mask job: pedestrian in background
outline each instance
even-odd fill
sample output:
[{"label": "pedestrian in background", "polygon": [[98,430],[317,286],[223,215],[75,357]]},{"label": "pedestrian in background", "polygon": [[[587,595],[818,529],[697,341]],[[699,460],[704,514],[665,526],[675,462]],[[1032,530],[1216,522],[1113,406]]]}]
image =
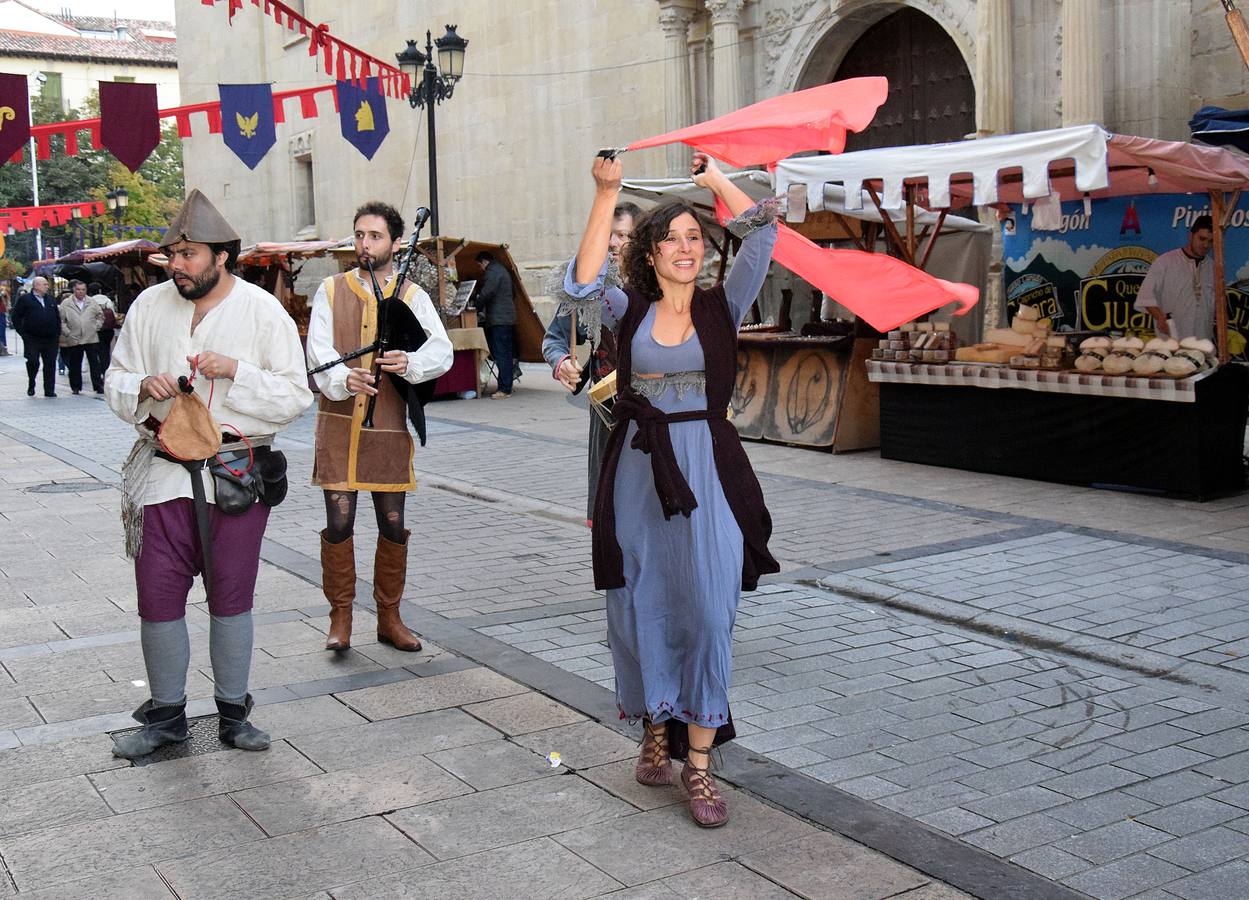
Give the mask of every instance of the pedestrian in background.
[{"label": "pedestrian in background", "polygon": [[477,261],[484,269],[474,302],[483,321],[489,351],[496,364],[498,373],[498,390],[492,395],[492,399],[505,399],[510,397],[513,387],[515,361],[514,348],[514,328],[516,321],[513,287],[511,277],[505,266],[484,250],[477,257]]},{"label": "pedestrian in background", "polygon": [[88,297],[100,307],[103,317],[103,326],[98,333],[97,355],[101,372],[107,371],[111,361],[112,345],[116,328],[116,307],[113,301],[104,291],[101,284],[93,282],[88,285]]},{"label": "pedestrian in background", "polygon": [[99,342],[98,334],[104,323],[103,309],[87,295],[87,284],[80,280],[73,280],[71,284],[71,294],[59,304],[62,353],[68,372],[71,390],[74,395],[80,394],[83,386],[82,365],[85,356],[88,364],[92,389],[98,394],[103,394],[103,370],[100,366],[97,350]]},{"label": "pedestrian in background", "polygon": [[28,378],[28,396],[34,396],[36,376],[39,372],[41,362],[43,367],[43,388],[45,397],[56,397],[55,384],[60,323],[58,307],[55,298],[49,293],[50,285],[46,278],[38,276],[31,281],[31,291],[20,296],[13,308],[13,325],[23,340]]},{"label": "pedestrian in background", "polygon": [[4,290],[0,290],[0,356],[6,356],[10,355],[7,346],[7,321],[9,310],[9,297],[8,292]]}]

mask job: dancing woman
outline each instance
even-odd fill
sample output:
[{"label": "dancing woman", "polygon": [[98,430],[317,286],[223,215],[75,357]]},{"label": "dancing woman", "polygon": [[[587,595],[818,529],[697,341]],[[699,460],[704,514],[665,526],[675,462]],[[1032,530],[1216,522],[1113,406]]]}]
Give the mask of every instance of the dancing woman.
[{"label": "dancing woman", "polygon": [[644,719],[645,734],[635,776],[644,785],[671,783],[671,760],[688,740],[687,762],[681,774],[695,824],[713,828],[728,821],[727,805],[709,771],[711,747],[733,736],[728,701],[731,670],[731,634],[741,589],[754,590],[760,575],[779,570],[766,547],[772,526],[757,479],[726,412],[735,383],[737,330],[766,276],[776,232],[774,203],[756,205],[705,156],[695,153],[691,169],[695,183],[712,191],[736,217],[728,224],[744,241],[725,282],[707,290],[695,285],[704,261],[704,233],[694,209],[683,203],[666,204],[641,216],[622,258],[626,287],[603,287],[613,218],[622,176],[620,161],[595,158],[595,197],[578,254],[569,267],[564,289],[576,299],[603,292],[604,320],[617,322],[619,363],[616,424],[606,449],[593,518],[593,556],[596,588],[607,590],[608,631],[615,672],[617,701],[622,717]]}]

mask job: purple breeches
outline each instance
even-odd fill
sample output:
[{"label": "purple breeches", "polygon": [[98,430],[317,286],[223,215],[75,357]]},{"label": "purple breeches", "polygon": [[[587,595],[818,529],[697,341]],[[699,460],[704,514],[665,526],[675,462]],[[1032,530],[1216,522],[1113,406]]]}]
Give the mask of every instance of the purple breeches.
[{"label": "purple breeches", "polygon": [[[193,502],[187,497],[144,507],[142,551],[135,563],[139,615],[143,620],[155,622],[176,620],[184,616],[188,596],[194,577],[202,572],[202,555]],[[214,504],[209,504],[210,522],[212,534],[213,584],[207,598],[211,615],[227,617],[240,614],[252,608],[262,540],[270,508],[257,502],[243,515],[231,516],[220,513]]]}]

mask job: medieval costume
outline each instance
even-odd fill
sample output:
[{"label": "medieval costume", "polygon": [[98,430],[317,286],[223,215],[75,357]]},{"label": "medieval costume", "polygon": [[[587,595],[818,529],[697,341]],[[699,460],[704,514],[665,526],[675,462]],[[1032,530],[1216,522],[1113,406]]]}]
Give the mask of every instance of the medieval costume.
[{"label": "medieval costume", "polygon": [[[406,578],[408,530],[402,528],[404,498],[417,487],[412,467],[414,449],[407,422],[411,398],[394,383],[398,380],[410,386],[434,380],[452,367],[453,348],[427,292],[409,282],[404,286],[403,301],[411,308],[426,336],[424,343],[408,355],[408,367],[399,380],[383,376],[378,383],[372,429],[362,426],[369,399],[363,392],[353,395],[346,385],[351,368],[372,368],[374,359],[372,352],[314,375],[320,394],[312,481],[326,490],[327,514],[332,527],[321,533],[323,588],[332,609],[327,649],[344,650],[350,646],[352,604],[355,598],[355,558],[352,531],[358,490],[372,491],[379,530],[373,577],[379,640],[408,652],[419,650],[422,644],[401,621],[400,606]],[[325,279],[316,292],[308,331],[307,360],[310,369],[327,364],[377,339],[377,303],[367,274],[358,268]],[[393,290],[393,278],[381,287],[386,296]]]},{"label": "medieval costume", "polygon": [[[557,311],[545,333],[542,348],[543,355],[557,379],[561,363],[572,355],[572,311],[577,313],[577,343],[590,343],[590,356],[584,376],[586,389],[592,388],[616,369],[616,353],[615,336],[610,327],[602,321],[602,296],[594,295],[579,300],[566,293],[563,283],[566,271],[560,268],[558,284],[548,286],[548,293],[560,297]],[[600,469],[610,430],[603,418],[592,410],[590,416],[588,450],[588,482],[586,516],[588,522],[592,522]],[[610,266],[604,285],[621,286],[618,273]]]},{"label": "medieval costume", "polygon": [[[656,304],[631,288],[603,287],[606,265],[595,284],[576,284],[574,263],[567,272],[566,291],[573,299],[603,292],[605,320],[616,323],[618,357],[615,426],[606,447],[593,520],[593,558],[596,589],[606,589],[608,632],[615,673],[617,703],[622,718],[643,719],[651,726],[666,723],[672,757],[683,756],[684,723],[717,730],[716,744],[733,737],[728,698],[731,676],[732,629],[741,590],[754,590],[761,575],[780,569],[766,547],[772,524],[759,485],[735,429],[726,416],[735,383],[737,330],[765,279],[775,238],[775,205],[761,203],[729,223],[743,241],[725,282],[707,291],[695,287],[690,308],[694,334],[675,347],[658,343],[652,335]],[[666,783],[666,772],[648,771],[646,743],[637,779],[650,784]],[[710,826],[724,823],[726,814],[722,808],[697,823]],[[699,770],[688,764],[681,778]]]},{"label": "medieval costume", "polygon": [[[123,511],[127,554],[134,559],[143,652],[152,696],[134,715],[144,728],[119,740],[113,752],[128,759],[147,754],[162,744],[187,739],[185,679],[191,653],[184,611],[195,574],[203,574],[210,617],[210,651],[222,740],[242,749],[267,748],[269,737],[246,721],[253,702],[248,691],[253,629],[251,615],[261,544],[270,506],[280,501],[285,485],[283,458],[269,448],[275,436],[311,404],[297,328],[278,300],[263,289],[227,274],[233,283],[230,293],[194,324],[196,305],[181,295],[174,281],[164,281],[143,291],[132,305],[105,379],[106,401],[117,416],[136,427],[139,436],[123,468]],[[180,398],[158,401],[141,395],[144,379],[154,375],[194,376],[188,358],[211,352],[238,360],[234,378],[198,379],[195,394],[206,404],[216,422],[245,436],[250,449],[234,434],[220,435],[221,452],[206,459],[183,460],[164,449],[172,445],[160,432],[167,415]],[[193,190],[166,235],[166,247],[184,241],[199,244],[224,244],[239,238],[203,195]],[[236,473],[243,486],[218,487],[222,460]],[[231,494],[227,508],[218,490]]]}]

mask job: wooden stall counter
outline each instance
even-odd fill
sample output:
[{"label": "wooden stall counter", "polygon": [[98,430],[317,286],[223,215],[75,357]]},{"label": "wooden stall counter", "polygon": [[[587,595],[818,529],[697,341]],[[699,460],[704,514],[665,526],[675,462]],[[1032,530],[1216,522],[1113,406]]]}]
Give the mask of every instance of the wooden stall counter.
[{"label": "wooden stall counter", "polygon": [[735,426],[743,438],[827,449],[837,453],[879,446],[878,388],[867,379],[864,364],[876,343],[875,339],[843,336],[810,336],[746,326],[739,335],[737,380],[732,405]]}]

